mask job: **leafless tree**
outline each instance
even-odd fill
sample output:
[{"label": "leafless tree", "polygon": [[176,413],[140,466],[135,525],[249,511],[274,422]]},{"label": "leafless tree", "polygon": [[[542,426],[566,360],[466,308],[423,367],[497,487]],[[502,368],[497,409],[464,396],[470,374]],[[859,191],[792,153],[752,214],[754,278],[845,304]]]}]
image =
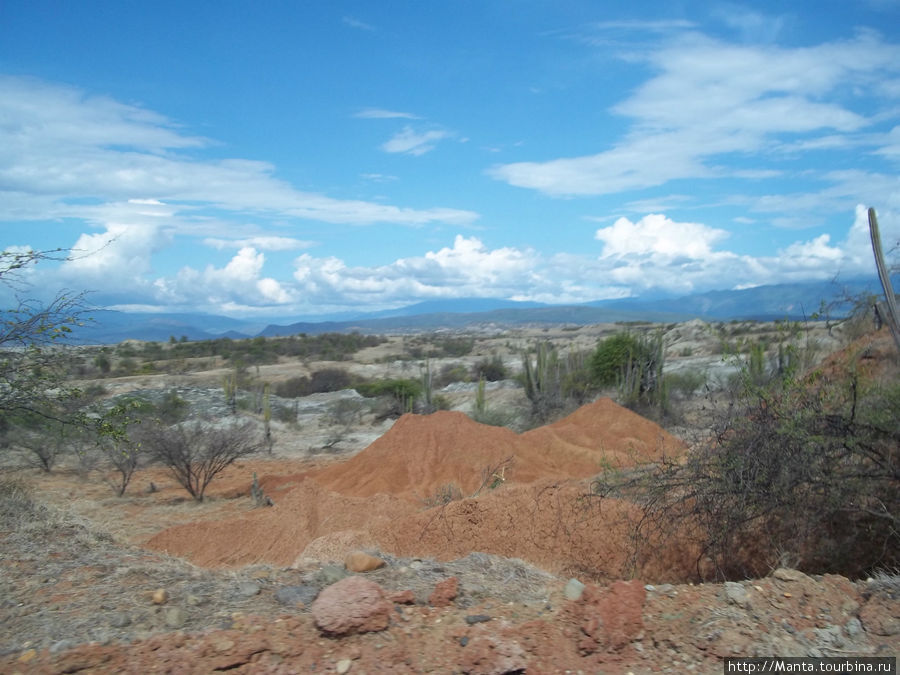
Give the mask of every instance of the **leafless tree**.
[{"label": "leafless tree", "polygon": [[258,451],[261,446],[251,423],[241,424],[234,422],[224,425],[207,422],[191,421],[168,427],[158,426],[141,430],[142,443],[151,457],[169,468],[175,478],[197,502],[203,501],[205,491],[215,476],[239,458]]}]

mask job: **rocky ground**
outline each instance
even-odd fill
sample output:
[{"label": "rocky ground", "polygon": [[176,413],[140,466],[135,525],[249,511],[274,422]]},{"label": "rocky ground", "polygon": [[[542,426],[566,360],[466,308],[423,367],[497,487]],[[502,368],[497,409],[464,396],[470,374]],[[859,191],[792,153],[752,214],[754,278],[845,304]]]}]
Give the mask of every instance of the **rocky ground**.
[{"label": "rocky ground", "polygon": [[[813,576],[776,566],[763,578],[725,583],[699,583],[695,551],[688,545],[664,551],[637,571],[627,563],[622,525],[630,512],[627,504],[605,503],[602,509],[590,498],[590,477],[598,471],[627,467],[684,445],[651,422],[602,399],[556,423],[523,433],[475,424],[459,411],[405,417],[396,423],[363,415],[348,429],[327,416],[340,397],[360,403],[354,391],[299,400],[296,420],[277,426],[275,454],[249,458],[229,467],[213,484],[204,503],[194,503],[160,467],[140,470],[123,498],[113,496],[101,473],[73,465],[47,475],[23,465],[5,468],[0,483],[0,673],[207,673],[227,670],[250,673],[336,672],[341,673],[719,673],[727,656],[895,656],[900,650],[900,577],[888,570],[859,581],[833,575]],[[106,382],[110,395],[138,391],[150,399],[171,389],[208,414],[224,404],[215,373],[127,378]],[[714,351],[708,327],[693,323],[670,329],[672,368],[730,368]],[[410,367],[383,360],[398,344],[387,344],[358,359],[350,366],[387,376]],[[523,336],[492,336],[469,361],[502,350],[509,360]],[[583,329],[539,332],[572,345],[594,343],[597,332]],[[460,411],[471,406],[472,386],[462,384],[445,390]],[[522,392],[513,385],[496,384],[492,401],[513,406]],[[275,506],[258,508],[248,495],[254,473]],[[344,435],[323,452],[338,430]],[[693,410],[702,415],[705,398]]]},{"label": "rocky ground", "polygon": [[900,579],[889,576],[854,583],[838,576],[810,577],[790,569],[776,569],[768,578],[727,584],[647,585],[638,580],[597,586],[558,579],[521,561],[474,553],[455,561],[398,558],[382,553],[378,569],[360,573],[359,559],[350,558],[345,565],[312,565],[286,568],[255,566],[227,572],[198,568],[180,560],[118,544],[86,522],[6,490],[0,554],[3,560],[0,650],[0,671],[10,673],[207,673],[227,670],[248,673],[348,672],[355,673],[564,673],[720,673],[722,658],[735,655],[826,656],[858,655],[895,656],[900,645]]}]

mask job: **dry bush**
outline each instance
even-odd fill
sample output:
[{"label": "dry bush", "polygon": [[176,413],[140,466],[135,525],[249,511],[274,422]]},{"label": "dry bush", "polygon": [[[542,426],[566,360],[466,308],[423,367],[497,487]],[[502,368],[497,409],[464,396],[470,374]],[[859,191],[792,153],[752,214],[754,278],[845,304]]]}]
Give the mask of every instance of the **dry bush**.
[{"label": "dry bush", "polygon": [[643,515],[633,530],[637,559],[648,557],[651,549],[693,531],[702,551],[697,573],[702,576],[712,573],[721,578],[745,578],[763,574],[786,561],[810,573],[835,572],[854,577],[876,568],[897,565],[900,539],[900,385],[893,377],[882,381],[863,376],[852,362],[848,367],[797,378],[789,374],[778,381],[759,387],[746,377],[740,399],[718,420],[714,438],[694,449],[685,460],[665,458],[652,467],[625,475],[606,475],[595,481],[594,496],[626,497],[640,504]]},{"label": "dry bush", "polygon": [[205,490],[216,475],[236,460],[259,450],[261,446],[252,423],[217,425],[197,421],[183,423],[169,427],[158,426],[153,429],[141,429],[141,439],[149,454],[157,461],[169,468],[177,482],[197,501],[203,501]]}]

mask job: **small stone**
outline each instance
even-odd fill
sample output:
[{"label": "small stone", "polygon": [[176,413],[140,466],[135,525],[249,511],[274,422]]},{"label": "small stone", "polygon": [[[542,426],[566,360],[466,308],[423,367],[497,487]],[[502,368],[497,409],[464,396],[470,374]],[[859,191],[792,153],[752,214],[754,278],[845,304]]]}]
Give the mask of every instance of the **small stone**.
[{"label": "small stone", "polygon": [[32,648],[24,652],[19,656],[18,661],[19,663],[26,664],[30,662],[35,658],[37,654],[36,650]]},{"label": "small stone", "polygon": [[467,615],[465,618],[465,622],[470,625],[473,625],[477,623],[481,623],[490,621],[492,617],[482,614],[477,615]]},{"label": "small stone", "polygon": [[168,592],[163,588],[155,590],[152,594],[151,599],[153,603],[157,605],[161,605],[166,603],[168,599]]},{"label": "small stone", "polygon": [[193,594],[189,594],[186,598],[186,603],[191,606],[198,606],[204,603],[204,601],[202,597]]},{"label": "small stone", "polygon": [[577,579],[571,578],[566,584],[564,591],[564,595],[568,601],[576,601],[580,599],[584,591],[585,585]]},{"label": "small stone", "polygon": [[240,582],[237,587],[237,593],[244,597],[252,597],[258,594],[261,589],[260,585],[254,582]]},{"label": "small stone", "polygon": [[186,622],[187,618],[185,611],[179,607],[170,607],[165,614],[165,622],[168,627],[177,629],[183,627]]},{"label": "small stone", "polygon": [[345,557],[344,562],[346,569],[352,572],[362,573],[374,570],[384,566],[386,561],[378,557],[373,556],[362,551],[353,551]]},{"label": "small stone", "polygon": [[322,585],[329,586],[336,583],[342,579],[347,577],[348,573],[344,567],[336,565],[324,565],[318,572],[317,577],[321,579]]},{"label": "small stone", "polygon": [[54,643],[50,648],[50,653],[57,653],[65,651],[73,647],[73,641],[64,639]]},{"label": "small stone", "polygon": [[730,603],[744,607],[748,606],[750,603],[750,598],[746,589],[742,584],[735,582],[725,582],[724,588],[727,599]]},{"label": "small stone", "polygon": [[307,606],[313,602],[318,594],[318,589],[310,585],[297,585],[295,586],[286,586],[278,588],[274,594],[275,599],[282,604],[293,607],[303,607]]},{"label": "small stone", "polygon": [[859,619],[855,617],[853,617],[847,621],[844,629],[846,633],[849,637],[853,638],[859,635],[862,631],[862,625]]},{"label": "small stone", "polygon": [[352,665],[352,659],[343,659],[338,661],[336,665],[336,672],[342,675],[348,672]]},{"label": "small stone", "polygon": [[779,568],[774,571],[772,575],[775,578],[782,581],[793,582],[801,581],[809,578],[807,575],[797,570],[785,568]]},{"label": "small stone", "polygon": [[108,621],[111,626],[115,628],[122,628],[128,626],[131,622],[131,618],[127,613],[121,612],[114,612],[108,616]]},{"label": "small stone", "polygon": [[450,577],[437,583],[434,590],[429,598],[429,604],[435,607],[442,607],[449,606],[456,598],[458,594],[458,586],[459,582],[457,577]]},{"label": "small stone", "polygon": [[213,648],[218,652],[225,652],[229,650],[234,647],[235,643],[231,640],[227,638],[223,638],[216,640],[213,644]]},{"label": "small stone", "polygon": [[385,594],[388,599],[395,604],[410,605],[415,604],[415,598],[412,590],[407,589],[403,591],[386,591]]}]

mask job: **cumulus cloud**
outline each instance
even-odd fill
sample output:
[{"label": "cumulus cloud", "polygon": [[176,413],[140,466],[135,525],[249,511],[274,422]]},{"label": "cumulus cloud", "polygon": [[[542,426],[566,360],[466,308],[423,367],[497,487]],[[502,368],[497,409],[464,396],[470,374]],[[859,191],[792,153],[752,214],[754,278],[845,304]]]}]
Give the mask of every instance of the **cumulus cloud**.
[{"label": "cumulus cloud", "polygon": [[457,235],[452,246],[429,252],[420,257],[401,258],[388,265],[369,267],[349,267],[336,257],[317,258],[305,253],[296,259],[294,277],[304,295],[315,298],[324,303],[343,304],[357,304],[378,301],[384,302],[411,301],[421,298],[454,297],[508,297],[533,282],[539,257],[534,251],[506,247],[490,250],[477,238]]},{"label": "cumulus cloud", "polygon": [[225,266],[220,268],[208,264],[202,272],[190,266],[183,267],[173,278],[157,278],[154,283],[155,298],[159,302],[171,305],[201,307],[210,311],[227,311],[227,308],[248,307],[265,308],[288,304],[296,300],[296,296],[282,283],[273,278],[262,276],[266,256],[249,245],[239,250]]},{"label": "cumulus cloud", "polygon": [[663,215],[651,214],[634,223],[623,217],[618,219],[612,226],[596,230],[595,238],[605,243],[602,257],[637,255],[663,256],[667,258],[684,257],[697,259],[712,254],[712,244],[727,237],[728,231],[713,228],[697,223],[677,223]]}]

